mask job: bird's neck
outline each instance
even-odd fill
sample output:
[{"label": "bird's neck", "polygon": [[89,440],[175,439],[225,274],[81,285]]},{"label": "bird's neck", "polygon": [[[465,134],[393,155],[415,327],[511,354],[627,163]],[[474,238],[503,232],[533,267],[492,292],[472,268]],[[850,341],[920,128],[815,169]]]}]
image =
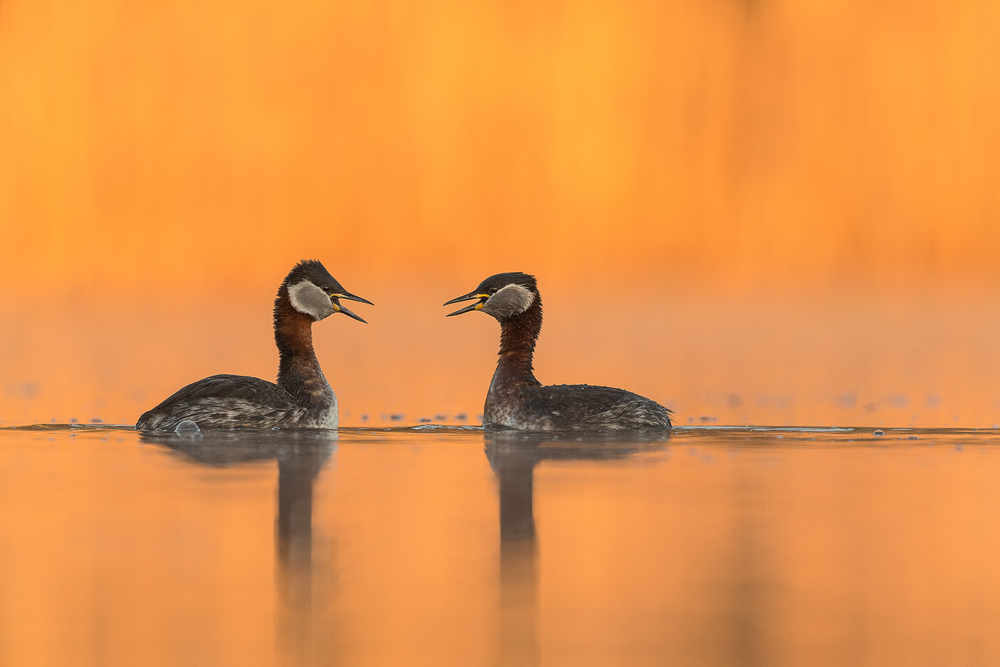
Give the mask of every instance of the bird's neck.
[{"label": "bird's neck", "polygon": [[287,290],[284,286],[279,291],[274,307],[274,328],[275,340],[279,353],[279,368],[277,384],[302,402],[310,402],[315,399],[320,400],[331,390],[323,374],[314,350],[312,338],[312,328],[313,318],[294,309],[288,297]]},{"label": "bird's neck", "polygon": [[540,296],[536,296],[534,302],[527,310],[501,322],[501,339],[498,364],[495,378],[505,384],[522,384],[539,385],[533,374],[532,360],[535,346],[542,325],[542,309]]}]

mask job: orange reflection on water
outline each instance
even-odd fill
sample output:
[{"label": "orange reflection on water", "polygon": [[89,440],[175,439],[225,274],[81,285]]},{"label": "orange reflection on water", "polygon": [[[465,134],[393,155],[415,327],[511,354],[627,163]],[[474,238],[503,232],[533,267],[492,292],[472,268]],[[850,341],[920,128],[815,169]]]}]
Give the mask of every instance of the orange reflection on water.
[{"label": "orange reflection on water", "polygon": [[993,566],[1000,552],[994,524],[1000,501],[993,482],[1000,466],[997,433],[889,431],[882,437],[865,432],[677,432],[667,441],[556,440],[511,434],[399,431],[229,434],[195,439],[117,431],[0,431],[0,504],[15,510],[1,514],[0,658],[6,664],[454,664],[768,664],[992,664],[1000,655],[994,629],[1000,617],[1000,581]]}]

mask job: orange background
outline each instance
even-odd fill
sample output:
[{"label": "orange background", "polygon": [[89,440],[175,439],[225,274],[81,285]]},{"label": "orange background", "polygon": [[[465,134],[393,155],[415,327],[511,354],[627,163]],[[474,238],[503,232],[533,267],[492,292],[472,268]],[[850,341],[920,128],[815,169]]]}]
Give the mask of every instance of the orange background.
[{"label": "orange background", "polygon": [[[538,274],[548,313],[538,360],[541,380],[620,384],[666,403],[687,417],[713,416],[726,422],[878,421],[988,425],[1000,420],[992,297],[1000,284],[1000,5],[980,2],[791,2],[765,1],[520,3],[516,2],[4,2],[0,10],[0,222],[5,421],[100,417],[127,422],[185,382],[219,371],[274,376],[267,318],[273,291],[294,260],[319,257],[347,288],[379,304],[358,311],[373,323],[362,334],[347,320],[321,324],[320,356],[347,413],[403,411],[410,422],[438,411],[480,409],[497,335],[492,323],[444,322],[439,304],[496,271],[521,270]],[[132,356],[133,390],[106,369]],[[869,338],[825,314],[866,318]]]},{"label": "orange background", "polygon": [[[277,367],[269,311],[277,285],[298,258],[318,257],[348,289],[378,304],[355,308],[369,326],[336,316],[315,326],[317,351],[338,396],[344,425],[477,421],[495,360],[497,324],[479,313],[445,320],[442,304],[498,270],[536,273],[547,312],[535,366],[541,381],[605,383],[637,391],[675,409],[679,423],[992,427],[1000,418],[1000,5],[982,0],[640,0],[562,2],[158,0],[0,0],[0,426],[75,419],[127,424],[188,381],[223,371],[273,379]],[[987,438],[966,445],[923,433],[918,444],[738,446],[714,433],[679,431],[667,457],[608,466],[547,462],[537,468],[540,651],[553,655],[584,635],[594,663],[629,645],[731,663],[733,655],[799,665],[805,655],[835,664],[876,664],[939,655],[967,664],[996,655],[995,453]],[[13,663],[59,662],[63,653],[95,663],[269,663],[275,648],[274,463],[227,470],[197,467],[127,433],[4,434],[0,491],[0,647]],[[315,621],[331,660],[399,655],[411,648],[491,658],[498,639],[498,508],[482,435],[429,436],[342,431],[337,453],[316,485],[315,576],[330,575],[336,604]]]}]

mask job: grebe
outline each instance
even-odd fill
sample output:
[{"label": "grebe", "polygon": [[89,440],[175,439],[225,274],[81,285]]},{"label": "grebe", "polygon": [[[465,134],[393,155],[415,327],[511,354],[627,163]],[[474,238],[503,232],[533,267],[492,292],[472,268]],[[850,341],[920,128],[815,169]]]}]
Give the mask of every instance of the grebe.
[{"label": "grebe", "polygon": [[522,430],[659,429],[671,427],[670,411],[656,402],[633,393],[615,388],[585,385],[561,385],[543,386],[533,375],[532,361],[535,345],[542,325],[542,305],[535,278],[527,274],[515,272],[494,275],[486,279],[472,292],[448,301],[445,305],[476,299],[475,303],[448,315],[452,316],[479,310],[494,317],[501,323],[500,358],[486,398],[483,422],[485,426],[502,427]]},{"label": "grebe", "polygon": [[341,313],[364,323],[363,319],[340,304],[341,299],[374,305],[370,301],[348,293],[327,271],[318,260],[300,261],[281,283],[274,304],[274,334],[279,353],[279,370],[276,384],[253,377],[230,375],[215,375],[186,386],[140,417],[136,425],[137,430],[174,430],[183,422],[194,422],[200,429],[273,428],[337,428],[339,420],[336,396],[323,374],[313,348],[311,324],[335,313]]}]

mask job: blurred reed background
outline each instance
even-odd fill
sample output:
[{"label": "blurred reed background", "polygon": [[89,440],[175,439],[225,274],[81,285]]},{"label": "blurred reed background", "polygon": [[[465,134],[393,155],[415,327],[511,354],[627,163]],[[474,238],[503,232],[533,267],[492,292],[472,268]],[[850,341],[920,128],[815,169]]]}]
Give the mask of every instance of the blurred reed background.
[{"label": "blurred reed background", "polygon": [[369,327],[337,317],[316,327],[320,355],[349,425],[402,413],[401,424],[480,411],[496,349],[497,327],[481,315],[446,321],[440,304],[497,271],[520,270],[538,275],[547,310],[536,368],[542,381],[621,384],[672,406],[682,423],[867,423],[988,426],[1000,421],[1000,363],[996,295],[1000,274],[1000,5],[972,0],[932,1],[466,2],[46,2],[9,0],[0,4],[0,391],[3,423],[98,418],[127,423],[184,383],[218,371],[274,376],[276,361],[268,327],[272,294],[294,260],[318,257],[346,287],[378,304],[359,310]]}]

